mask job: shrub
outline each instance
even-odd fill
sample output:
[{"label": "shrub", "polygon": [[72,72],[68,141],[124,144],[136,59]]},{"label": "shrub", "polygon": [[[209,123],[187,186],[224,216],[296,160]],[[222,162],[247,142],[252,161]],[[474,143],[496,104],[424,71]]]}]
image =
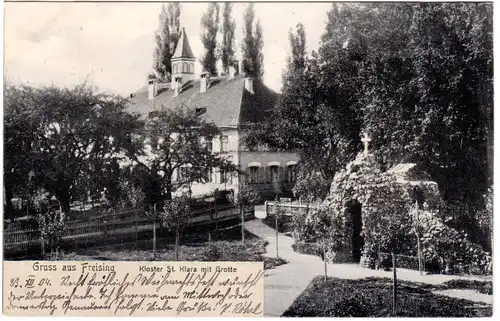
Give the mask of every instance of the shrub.
[{"label": "shrub", "polygon": [[217,246],[212,244],[212,245],[206,247],[206,248],[203,254],[203,261],[216,261],[220,260],[221,254],[221,253],[218,247]]},{"label": "shrub", "polygon": [[422,216],[422,226],[423,234],[422,238],[423,254],[426,261],[435,261],[440,262],[441,270],[449,270],[446,272],[457,273],[489,274],[489,267],[491,260],[488,255],[484,252],[480,246],[469,241],[465,235],[452,228],[449,227],[443,223],[431,212],[424,212]]},{"label": "shrub", "polygon": [[493,293],[493,286],[492,282],[485,282],[473,280],[455,279],[456,280],[451,280],[443,283],[442,285],[447,288],[454,289],[471,289],[483,294],[492,295]]},{"label": "shrub", "polygon": [[293,244],[292,247],[293,250],[298,253],[312,255],[318,256],[322,256],[323,252],[321,246],[315,243],[308,243],[298,242],[300,243]]},{"label": "shrub", "polygon": [[344,296],[334,302],[325,313],[325,314],[329,316],[342,317],[370,317],[370,311],[367,307],[371,307],[372,303],[369,298],[357,292],[351,292]]},{"label": "shrub", "polygon": [[296,198],[299,198],[306,202],[310,203],[322,200],[327,196],[329,191],[331,182],[327,180],[319,173],[314,172],[312,173],[300,173],[296,183],[292,190],[293,193]]}]

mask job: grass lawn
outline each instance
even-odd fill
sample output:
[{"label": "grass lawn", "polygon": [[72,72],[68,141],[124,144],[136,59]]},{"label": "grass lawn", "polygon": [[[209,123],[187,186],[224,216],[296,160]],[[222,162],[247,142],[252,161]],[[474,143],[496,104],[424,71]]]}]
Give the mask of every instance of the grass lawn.
[{"label": "grass lawn", "polygon": [[[208,241],[208,232],[181,236],[181,244],[179,252],[180,261],[263,261],[265,269],[270,269],[283,264],[287,264],[287,260],[264,257],[265,249],[267,242],[246,231],[245,238],[245,244],[241,244],[241,227],[237,226],[232,228],[212,232],[210,247]],[[152,247],[152,240],[140,241],[137,246],[133,243],[118,245],[113,245],[89,249],[84,249],[63,254],[59,259],[63,260],[97,260],[132,261],[149,261],[153,260]],[[174,261],[174,246],[172,238],[157,239],[155,261]]]},{"label": "grass lawn", "polygon": [[[316,277],[306,289],[285,312],[282,316],[311,317],[387,317],[392,316],[392,280],[388,278],[369,278],[357,280],[350,280],[334,278],[329,278],[325,282],[323,277]],[[437,286],[412,282],[400,281],[398,285],[397,316],[412,317],[481,317],[492,316],[492,305],[480,304],[468,300],[452,298],[431,293],[435,290],[448,289],[454,284],[445,284]]]}]

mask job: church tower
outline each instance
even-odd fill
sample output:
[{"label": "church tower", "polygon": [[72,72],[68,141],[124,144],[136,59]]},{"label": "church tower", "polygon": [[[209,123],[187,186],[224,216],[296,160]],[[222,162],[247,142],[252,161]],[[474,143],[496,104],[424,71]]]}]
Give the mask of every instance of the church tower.
[{"label": "church tower", "polygon": [[196,58],[193,53],[191,48],[184,28],[183,28],[175,50],[171,60],[172,68],[172,76],[171,89],[177,89],[176,91],[182,87],[182,84],[195,79],[194,66]]}]

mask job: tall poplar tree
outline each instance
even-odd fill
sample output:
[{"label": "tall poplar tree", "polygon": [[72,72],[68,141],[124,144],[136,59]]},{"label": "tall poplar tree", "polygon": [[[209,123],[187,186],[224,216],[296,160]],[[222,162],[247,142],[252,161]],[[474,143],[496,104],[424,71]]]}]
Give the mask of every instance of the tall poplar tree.
[{"label": "tall poplar tree", "polygon": [[180,13],[181,11],[179,2],[171,2],[166,9],[163,4],[159,17],[160,24],[158,30],[155,35],[156,46],[154,50],[154,62],[153,64],[154,76],[161,81],[170,81],[171,71],[171,59],[175,50],[179,36],[180,24]]},{"label": "tall poplar tree", "polygon": [[255,35],[254,52],[253,56],[254,62],[253,61],[254,69],[254,73],[256,77],[260,79],[263,76],[264,72],[264,64],[263,59],[264,61],[263,48],[264,44],[263,39],[263,35],[262,26],[259,18],[256,24],[255,31]]},{"label": "tall poplar tree", "polygon": [[235,52],[234,47],[235,28],[236,26],[234,21],[231,16],[232,14],[232,3],[226,2],[223,9],[222,34],[222,39],[221,56],[223,72],[224,74],[228,74],[230,65],[231,65],[234,59]]},{"label": "tall poplar tree", "polygon": [[259,20],[256,24],[254,30],[254,23],[255,15],[254,4],[250,3],[244,13],[244,23],[243,32],[244,38],[242,43],[243,63],[243,70],[247,73],[251,73],[256,77],[260,79],[263,75],[264,71],[263,70],[263,36],[262,27]]},{"label": "tall poplar tree", "polygon": [[217,35],[219,27],[219,13],[220,9],[219,4],[215,2],[208,5],[208,9],[202,17],[201,22],[201,27],[202,31],[200,37],[206,51],[204,56],[201,61],[201,63],[205,71],[209,72],[212,75],[217,75],[217,68],[216,64],[218,59],[216,49],[217,51]]},{"label": "tall poplar tree", "polygon": [[288,68],[289,72],[294,71],[302,72],[306,65],[306,38],[305,31],[304,27],[302,23],[298,23],[294,34],[291,30],[289,33],[289,39],[291,50],[291,54],[288,60]]}]

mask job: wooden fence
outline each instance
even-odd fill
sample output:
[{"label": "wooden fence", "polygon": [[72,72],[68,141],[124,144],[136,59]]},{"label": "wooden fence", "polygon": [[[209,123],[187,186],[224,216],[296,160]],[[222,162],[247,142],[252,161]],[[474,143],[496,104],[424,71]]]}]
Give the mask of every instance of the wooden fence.
[{"label": "wooden fence", "polygon": [[[153,230],[154,218],[146,216],[143,212],[139,211],[128,210],[121,212],[107,212],[90,218],[68,221],[65,225],[64,232],[62,238],[62,243],[74,243],[87,244],[114,239],[118,237],[129,238],[135,234]],[[4,230],[4,253],[9,254],[24,252],[40,251],[41,247],[40,230],[36,228],[8,228]],[[212,223],[216,223],[240,218],[240,210],[232,205],[222,205],[215,207],[196,210],[192,212],[187,224],[189,226],[194,226]],[[245,218],[249,219],[254,217],[254,211],[253,207],[247,207],[244,211]],[[160,224],[157,221],[157,228]]]},{"label": "wooden fence", "polygon": [[267,201],[265,203],[266,216],[272,216],[275,210],[276,205],[277,206],[282,208],[285,209],[284,214],[288,216],[292,216],[296,213],[306,213],[310,210],[319,208],[319,204],[294,204],[285,202]]}]

